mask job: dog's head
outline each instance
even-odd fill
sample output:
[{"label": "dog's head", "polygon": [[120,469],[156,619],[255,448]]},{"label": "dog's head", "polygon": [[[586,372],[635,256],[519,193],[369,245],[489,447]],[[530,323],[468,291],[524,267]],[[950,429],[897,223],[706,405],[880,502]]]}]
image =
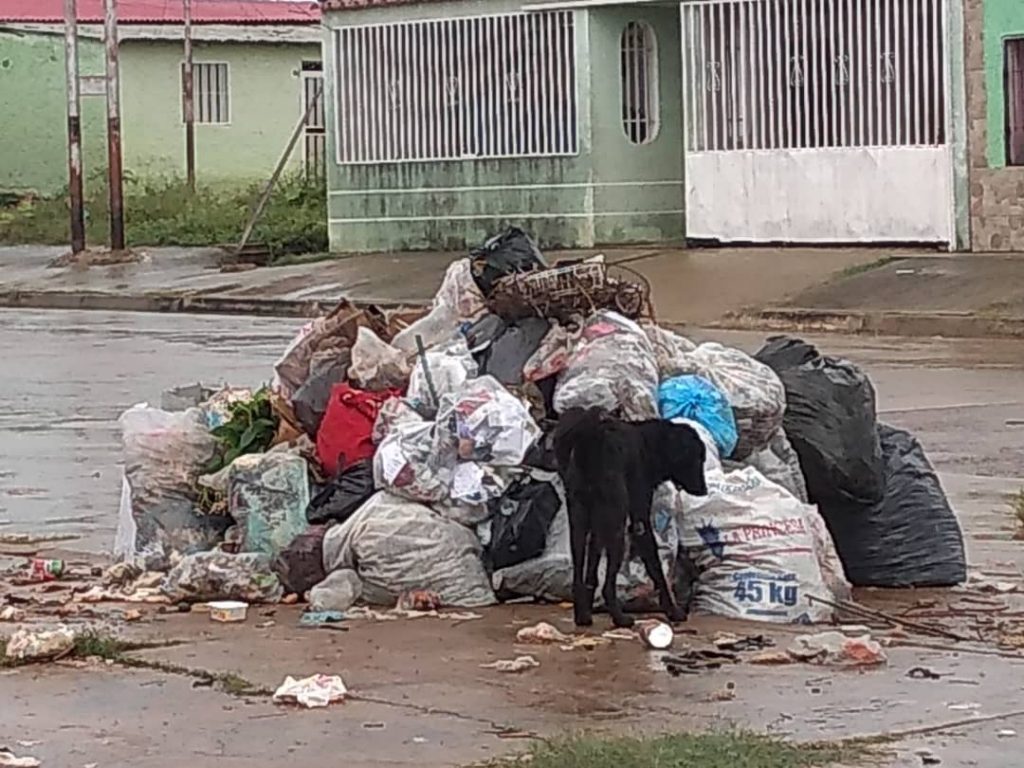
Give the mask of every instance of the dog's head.
[{"label": "dog's head", "polygon": [[665,467],[667,476],[675,485],[693,496],[704,496],[708,493],[704,470],[707,448],[695,429],[687,425],[664,422],[664,429],[662,433],[662,455],[666,463]]}]

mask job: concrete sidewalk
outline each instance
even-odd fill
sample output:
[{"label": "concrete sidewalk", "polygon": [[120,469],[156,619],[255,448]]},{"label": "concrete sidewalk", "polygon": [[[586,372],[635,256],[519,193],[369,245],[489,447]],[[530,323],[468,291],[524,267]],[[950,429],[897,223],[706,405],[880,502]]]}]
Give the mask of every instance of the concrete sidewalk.
[{"label": "concrete sidewalk", "polygon": [[[143,248],[141,262],[104,266],[52,268],[46,266],[65,251],[61,248],[39,247],[0,247],[0,307],[212,312],[298,316],[317,314],[342,297],[390,306],[425,304],[432,299],[447,265],[462,254],[432,252],[354,256],[299,265],[255,269],[247,272],[221,273],[219,267],[221,252],[216,249]],[[636,270],[650,281],[659,321],[675,324],[705,325],[747,308],[777,304],[846,272],[892,256],[892,249],[674,249],[628,248],[581,252],[545,254],[551,263],[563,257],[605,253],[609,261]]]}]

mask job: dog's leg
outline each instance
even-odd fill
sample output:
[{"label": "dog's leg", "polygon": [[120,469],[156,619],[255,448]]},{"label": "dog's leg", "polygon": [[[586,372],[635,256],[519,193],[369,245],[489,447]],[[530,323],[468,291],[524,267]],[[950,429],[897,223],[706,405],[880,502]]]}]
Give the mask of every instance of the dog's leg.
[{"label": "dog's leg", "polygon": [[[671,590],[667,582],[658,554],[656,541],[649,521],[638,524],[634,523],[634,539],[647,572],[658,591],[662,610],[671,622],[681,622],[687,619],[687,611],[677,605]],[[642,530],[637,529],[642,526]]]},{"label": "dog's leg", "polygon": [[607,566],[603,590],[603,596],[606,607],[616,627],[627,628],[634,624],[634,619],[625,613],[618,599],[617,588],[617,576],[623,563],[625,546],[624,534],[612,534],[606,542]]},{"label": "dog's leg", "polygon": [[[573,564],[573,594],[574,618],[577,626],[589,626],[593,623],[592,616],[593,598],[595,587],[588,586],[587,574],[588,568],[588,538],[593,539],[593,535],[589,528],[586,517],[581,514],[576,514],[581,507],[574,504],[570,514],[570,527],[571,549]],[[593,584],[595,580],[593,579],[588,583]]]}]

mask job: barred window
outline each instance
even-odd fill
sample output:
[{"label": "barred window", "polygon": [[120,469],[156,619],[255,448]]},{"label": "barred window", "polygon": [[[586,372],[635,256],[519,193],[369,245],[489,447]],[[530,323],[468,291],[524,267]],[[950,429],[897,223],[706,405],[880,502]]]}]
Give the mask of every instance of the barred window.
[{"label": "barred window", "polygon": [[578,152],[575,34],[571,10],[347,27],[335,31],[336,111],[338,163],[347,164],[458,159],[574,155]]},{"label": "barred window", "polygon": [[[197,124],[226,124],[230,122],[229,71],[227,63],[193,62],[193,89],[194,119]],[[182,81],[182,118],[184,121],[184,84],[185,66],[183,62],[181,69]]]},{"label": "barred window", "polygon": [[647,144],[656,138],[659,126],[658,64],[655,32],[646,22],[630,22],[623,31],[620,43],[620,73],[623,128],[630,142],[634,144]]},{"label": "barred window", "polygon": [[1006,58],[1005,67],[1006,135],[1007,164],[1016,166],[1024,165],[1024,39],[1006,40],[1005,47]]}]

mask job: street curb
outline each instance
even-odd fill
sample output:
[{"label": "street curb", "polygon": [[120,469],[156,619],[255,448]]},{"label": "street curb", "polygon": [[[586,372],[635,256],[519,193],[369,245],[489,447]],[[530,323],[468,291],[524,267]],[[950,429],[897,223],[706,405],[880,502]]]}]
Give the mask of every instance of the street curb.
[{"label": "street curb", "polygon": [[[231,297],[211,295],[147,294],[139,295],[126,295],[96,292],[42,291],[17,290],[0,292],[0,308],[170,313],[215,314],[308,318],[324,315],[336,306],[338,300],[299,300]],[[385,310],[427,306],[429,302],[358,299],[351,299],[361,305],[374,305]]]},{"label": "street curb", "polygon": [[993,315],[989,316],[968,312],[859,311],[806,308],[773,307],[755,311],[732,313],[711,326],[722,329],[745,330],[821,332],[916,337],[983,338],[1024,338],[1024,317]]}]

